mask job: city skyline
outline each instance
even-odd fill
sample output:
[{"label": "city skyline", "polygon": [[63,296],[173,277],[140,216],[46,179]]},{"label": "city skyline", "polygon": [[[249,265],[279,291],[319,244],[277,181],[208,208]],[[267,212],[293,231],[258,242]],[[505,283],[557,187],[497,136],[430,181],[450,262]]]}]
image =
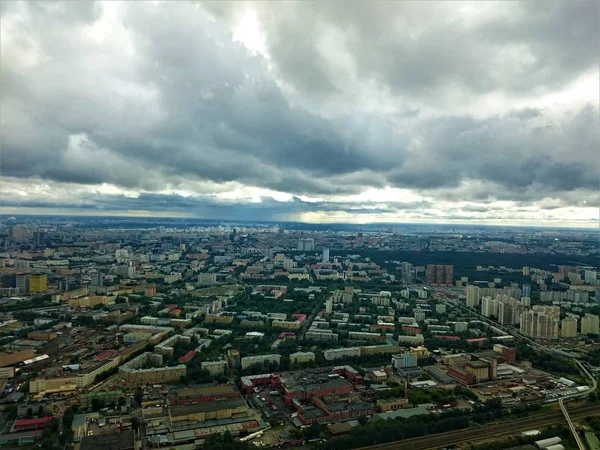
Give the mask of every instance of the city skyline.
[{"label": "city skyline", "polygon": [[600,25],[597,2],[386,3],[276,3],[3,2],[1,7],[2,97],[0,172],[0,214],[210,218],[230,220],[295,221],[309,223],[431,223],[545,226],[594,228],[599,226],[599,70],[597,62]]}]

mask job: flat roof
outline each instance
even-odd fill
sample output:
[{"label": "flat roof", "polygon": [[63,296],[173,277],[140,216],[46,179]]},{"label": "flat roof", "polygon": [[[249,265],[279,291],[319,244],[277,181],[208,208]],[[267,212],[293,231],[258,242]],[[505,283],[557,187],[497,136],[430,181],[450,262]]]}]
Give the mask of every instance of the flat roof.
[{"label": "flat roof", "polygon": [[133,430],[126,430],[119,433],[92,435],[92,436],[84,436],[81,442],[80,450],[104,450],[108,449],[113,450],[128,450],[134,448],[134,434]]},{"label": "flat roof", "polygon": [[400,409],[399,410],[382,413],[376,415],[381,419],[394,419],[399,417],[402,418],[407,418],[418,415],[422,415],[429,414],[429,411],[425,408],[421,406],[412,408]]},{"label": "flat roof", "polygon": [[242,407],[246,407],[247,405],[243,399],[231,399],[214,402],[200,403],[190,405],[175,405],[171,407],[171,416],[183,416],[189,414],[214,411]]},{"label": "flat roof", "polygon": [[[176,396],[180,397],[207,396],[232,393],[237,391],[233,386],[229,385],[221,385],[215,386],[209,385],[211,386],[205,386],[189,387],[182,389],[176,391]],[[215,363],[221,363],[226,361],[219,360],[221,361],[215,361]]]}]

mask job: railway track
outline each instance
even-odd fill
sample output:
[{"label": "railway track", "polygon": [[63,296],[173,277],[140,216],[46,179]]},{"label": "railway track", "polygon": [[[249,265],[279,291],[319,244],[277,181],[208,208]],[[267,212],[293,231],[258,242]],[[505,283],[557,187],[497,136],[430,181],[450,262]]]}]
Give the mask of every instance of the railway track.
[{"label": "railway track", "polygon": [[[375,445],[361,448],[357,450],[423,450],[440,448],[472,441],[505,433],[510,434],[519,431],[545,426],[564,421],[564,417],[560,411],[554,412],[532,417],[484,426],[479,428],[470,428],[450,432]],[[596,404],[581,406],[569,413],[572,418],[580,418],[595,414],[600,414],[600,403],[594,403]]]}]

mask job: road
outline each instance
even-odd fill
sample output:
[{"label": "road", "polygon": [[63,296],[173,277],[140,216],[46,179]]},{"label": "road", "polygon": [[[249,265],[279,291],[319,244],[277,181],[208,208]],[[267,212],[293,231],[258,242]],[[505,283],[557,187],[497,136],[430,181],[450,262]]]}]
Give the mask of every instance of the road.
[{"label": "road", "polygon": [[[506,434],[513,434],[517,431],[524,431],[550,425],[564,420],[562,413],[558,411],[533,417],[521,419],[475,428],[466,429],[399,441],[359,448],[358,450],[423,450],[440,448],[467,442],[471,442],[497,435]],[[586,417],[593,415],[600,414],[600,403],[577,407],[571,414],[572,417]]]},{"label": "road", "polygon": [[564,402],[562,398],[559,401],[559,406],[560,404],[561,411],[566,419],[571,432],[572,433],[579,448],[579,450],[586,450],[586,448],[577,432],[568,412],[565,406],[564,407]]},{"label": "road", "polygon": [[303,339],[306,332],[312,323],[319,311],[323,309],[323,303],[319,302],[318,302],[309,316],[302,326],[297,339],[299,341]]}]

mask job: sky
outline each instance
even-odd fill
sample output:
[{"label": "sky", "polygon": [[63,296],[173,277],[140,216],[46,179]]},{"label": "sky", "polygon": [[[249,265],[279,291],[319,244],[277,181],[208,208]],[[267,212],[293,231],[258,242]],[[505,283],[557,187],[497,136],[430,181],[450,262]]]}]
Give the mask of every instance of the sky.
[{"label": "sky", "polygon": [[1,57],[0,66],[0,214],[118,215],[347,223],[449,223],[596,227],[600,226],[600,133],[599,110],[600,4],[596,1],[410,2],[406,1],[198,2],[0,2]]}]

